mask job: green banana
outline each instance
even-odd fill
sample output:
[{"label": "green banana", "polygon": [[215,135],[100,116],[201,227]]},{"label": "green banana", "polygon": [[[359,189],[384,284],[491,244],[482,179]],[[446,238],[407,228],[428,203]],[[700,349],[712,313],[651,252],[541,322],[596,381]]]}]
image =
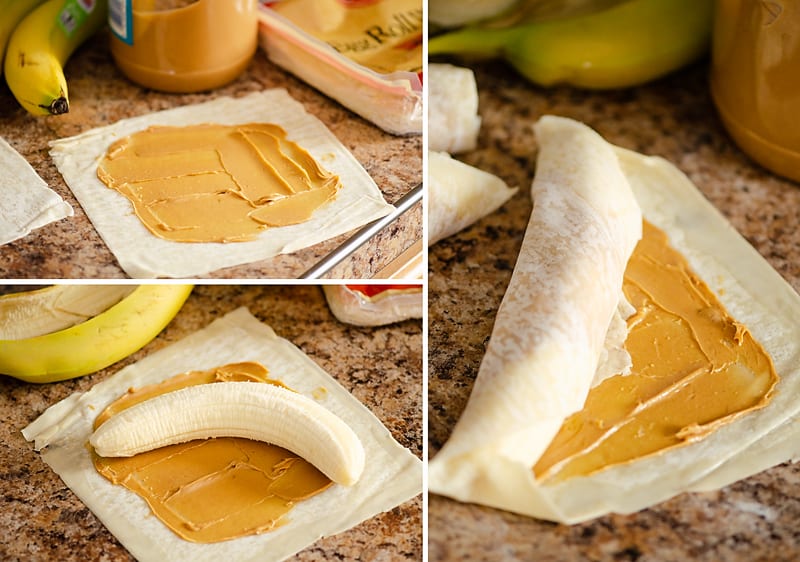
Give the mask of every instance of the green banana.
[{"label": "green banana", "polygon": [[56,115],[68,112],[69,106],[67,85],[63,70],[63,66],[75,50],[106,23],[107,15],[107,2],[103,0],[45,0],[42,4],[26,15],[16,27],[9,40],[4,61],[4,69],[7,84],[18,101],[29,113],[36,115]]},{"label": "green banana", "polygon": [[179,311],[192,289],[191,285],[148,285],[140,286],[120,301],[94,317],[71,327],[50,333],[22,339],[0,341],[0,373],[33,383],[46,383],[60,381],[96,372],[132,354],[154,339]]},{"label": "green banana", "polygon": [[[3,60],[8,42],[10,37],[17,25],[27,14],[45,0],[0,0],[0,11],[3,15],[0,19],[0,61]],[[2,64],[0,64],[0,76],[2,76]]]},{"label": "green banana", "polygon": [[428,39],[428,55],[456,54],[505,59],[524,77],[541,86],[568,84],[589,89],[609,89],[635,86],[652,80],[684,66],[706,53],[710,43],[713,0],[631,0],[602,11],[570,18],[533,22],[502,28],[488,25],[469,27]]}]

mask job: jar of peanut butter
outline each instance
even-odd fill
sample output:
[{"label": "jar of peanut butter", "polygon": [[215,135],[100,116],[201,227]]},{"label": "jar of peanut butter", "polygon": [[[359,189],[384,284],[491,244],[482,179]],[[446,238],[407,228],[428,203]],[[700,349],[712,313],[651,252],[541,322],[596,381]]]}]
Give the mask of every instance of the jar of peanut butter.
[{"label": "jar of peanut butter", "polygon": [[757,2],[750,0],[717,0],[713,35],[711,85],[712,96],[724,125],[736,143],[754,160],[777,174],[800,182],[800,0],[776,0]]},{"label": "jar of peanut butter", "polygon": [[143,86],[166,92],[193,92],[219,87],[235,79],[246,67],[256,50],[258,34],[257,0],[109,0],[109,25],[112,31],[111,52],[118,67],[131,80]]}]

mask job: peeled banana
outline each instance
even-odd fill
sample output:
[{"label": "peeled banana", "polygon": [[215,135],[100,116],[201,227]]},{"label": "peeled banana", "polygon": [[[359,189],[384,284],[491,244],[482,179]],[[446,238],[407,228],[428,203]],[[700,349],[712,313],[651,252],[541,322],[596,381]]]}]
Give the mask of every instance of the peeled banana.
[{"label": "peeled banana", "polygon": [[0,297],[0,340],[16,340],[30,338],[69,328],[103,312],[129,294],[136,288],[132,285],[63,285],[50,285],[52,286],[37,290],[10,294]]},{"label": "peeled banana", "polygon": [[[2,16],[0,19],[0,62],[4,58],[9,38],[19,22],[30,12],[45,0],[0,0],[0,12]],[[0,77],[2,74],[2,64],[0,64]]]},{"label": "peeled banana", "polygon": [[108,6],[107,1],[46,0],[21,20],[12,33],[5,53],[4,66],[6,81],[16,99],[30,113],[36,115],[58,115],[69,111],[68,91],[63,66],[74,51],[106,23]]},{"label": "peeled banana", "polygon": [[343,420],[311,399],[291,390],[273,385],[248,382],[219,382],[188,387],[156,396],[115,414],[96,429],[89,440],[97,454],[104,457],[125,457],[173,444],[199,439],[228,436],[264,441],[287,449],[303,457],[334,482],[348,486],[357,482],[364,468],[365,454],[359,438]]},{"label": "peeled banana", "polygon": [[[0,340],[0,374],[5,374],[31,383],[46,383],[64,380],[92,373],[108,366],[130,355],[151,341],[172,319],[180,309],[192,290],[191,285],[141,285],[121,300],[95,316],[68,328],[32,337]],[[24,313],[17,313],[18,317],[24,317]]]},{"label": "peeled banana", "polygon": [[502,28],[487,26],[466,28],[430,38],[428,44],[428,55],[457,54],[487,57],[503,57],[522,75],[537,85],[548,86],[563,83],[590,89],[624,88],[645,83],[684,66],[707,52],[711,34],[713,0],[631,0],[599,12],[568,18],[533,22]]}]

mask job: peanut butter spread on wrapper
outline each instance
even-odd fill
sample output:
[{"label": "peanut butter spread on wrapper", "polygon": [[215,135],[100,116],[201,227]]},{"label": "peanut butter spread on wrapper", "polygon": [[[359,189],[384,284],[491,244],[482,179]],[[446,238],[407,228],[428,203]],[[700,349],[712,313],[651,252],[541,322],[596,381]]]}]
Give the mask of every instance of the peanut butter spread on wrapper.
[{"label": "peanut butter spread on wrapper", "polygon": [[287,132],[277,124],[252,123],[240,125],[205,124],[181,127],[152,126],[113,143],[98,166],[97,175],[103,183],[127,197],[133,205],[135,213],[149,231],[160,238],[181,242],[235,242],[251,240],[266,228],[298,224],[310,219],[314,211],[335,197],[341,186],[339,177],[327,171],[304,149],[287,138]]},{"label": "peanut butter spread on wrapper", "polygon": [[731,318],[711,290],[691,269],[684,257],[669,245],[666,234],[645,221],[642,239],[635,249],[625,271],[623,290],[627,299],[637,310],[628,320],[629,331],[625,346],[633,362],[630,374],[607,379],[591,390],[583,409],[566,419],[559,432],[533,468],[537,478],[546,482],[556,482],[577,475],[587,475],[612,465],[623,463],[701,439],[717,428],[769,403],[778,379],[771,358],[745,327]]},{"label": "peanut butter spread on wrapper", "polygon": [[[130,457],[104,458],[93,454],[94,464],[99,473],[113,483],[121,485],[141,496],[156,516],[170,529],[185,540],[201,543],[211,543],[269,531],[286,523],[285,517],[296,503],[320,493],[331,485],[331,481],[308,462],[287,450],[264,442],[238,438],[223,437],[171,445]],[[267,369],[258,363],[247,362],[226,365],[205,371],[193,371],[175,376],[160,383],[130,390],[107,407],[97,418],[94,425],[98,427],[116,413],[157,395],[193,385],[230,381],[246,381],[255,384],[283,384],[268,377]]]}]

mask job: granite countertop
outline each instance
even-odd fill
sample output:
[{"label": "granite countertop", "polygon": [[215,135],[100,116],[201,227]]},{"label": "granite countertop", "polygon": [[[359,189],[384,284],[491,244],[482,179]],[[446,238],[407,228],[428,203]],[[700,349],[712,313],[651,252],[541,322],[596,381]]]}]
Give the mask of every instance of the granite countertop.
[{"label": "granite countertop", "polygon": [[[25,157],[48,185],[73,206],[76,215],[36,230],[24,238],[0,247],[0,278],[10,279],[61,278],[122,278],[127,277],[65,183],[48,153],[48,143],[126,118],[183,105],[199,103],[222,96],[238,96],[271,88],[284,88],[312,114],[321,120],[353,154],[374,180],[389,203],[393,203],[422,181],[422,136],[396,136],[388,134],[271,63],[260,48],[244,73],[233,83],[213,91],[189,95],[166,94],[138,87],[126,79],[114,65],[108,46],[108,33],[103,31],[79,49],[68,63],[65,70],[70,90],[71,108],[69,114],[34,118],[21,109],[4,82],[0,79],[0,135]],[[327,278],[370,278],[422,237],[422,205],[418,204],[328,273]],[[348,238],[346,234],[294,253],[213,272],[205,277],[226,278],[297,278]]]},{"label": "granite countertop", "polygon": [[[781,179],[752,163],[729,139],[716,116],[707,87],[707,67],[705,62],[646,86],[624,91],[589,93],[566,87],[545,90],[526,83],[507,67],[498,63],[475,64],[483,121],[478,148],[460,158],[522,188],[503,208],[461,233],[435,245],[429,252],[429,376],[428,438],[430,459],[442,447],[465,405],[489,337],[496,312],[511,275],[532,206],[529,190],[535,165],[536,145],[531,125],[543,114],[563,115],[586,122],[612,143],[648,154],[662,156],[678,166],[795,290],[800,290],[800,185]],[[683,494],[634,515],[612,515],[574,526],[550,523],[476,505],[463,504],[431,493],[429,501],[429,560],[539,560],[543,561],[604,560],[676,561],[793,560],[800,558],[800,465],[784,464],[714,492]]]},{"label": "granite countertop", "polygon": [[[0,561],[120,561],[133,559],[104,526],[43,461],[19,431],[39,416],[45,409],[75,392],[83,392],[128,364],[195,331],[240,306],[246,306],[258,318],[301,349],[365,405],[382,421],[397,441],[422,458],[422,325],[417,319],[377,328],[360,328],[342,324],[332,316],[319,286],[236,286],[198,285],[176,318],[154,341],[132,356],[96,374],[64,382],[41,385],[23,383],[0,375],[0,521],[4,530],[0,535]],[[418,496],[343,533],[322,539],[297,555],[296,560],[420,560],[422,556],[422,499]]]}]

